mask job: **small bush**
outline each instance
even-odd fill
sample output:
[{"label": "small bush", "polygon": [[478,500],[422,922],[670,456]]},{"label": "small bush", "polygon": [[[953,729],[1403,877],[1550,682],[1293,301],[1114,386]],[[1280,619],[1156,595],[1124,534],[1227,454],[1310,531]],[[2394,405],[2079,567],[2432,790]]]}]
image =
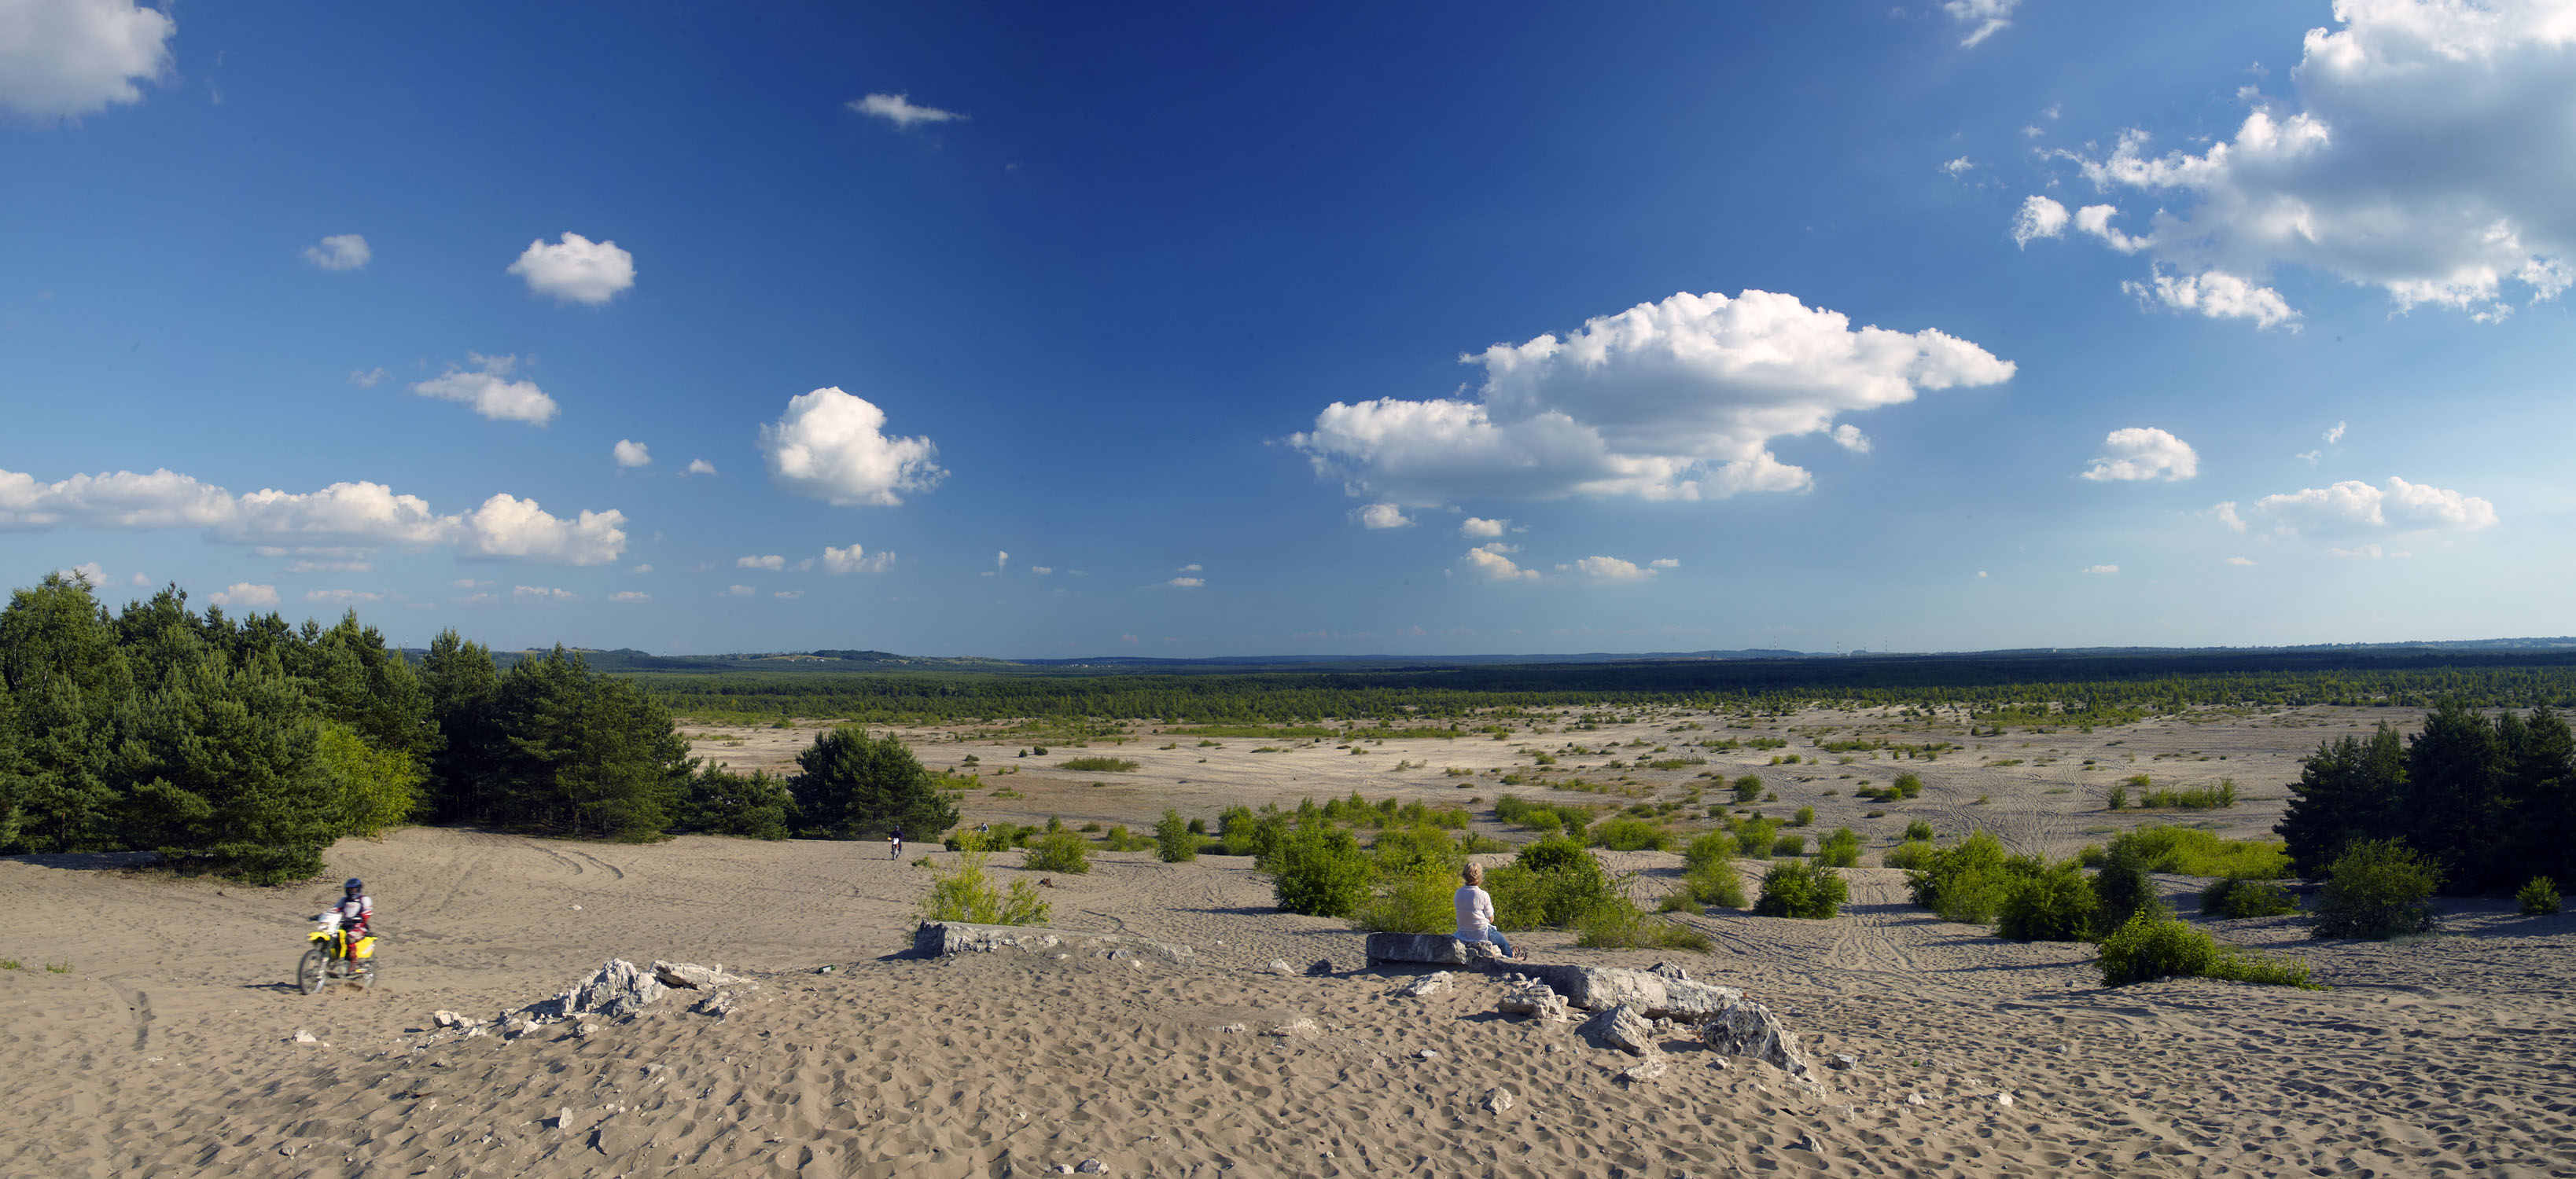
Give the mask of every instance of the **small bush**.
[{"label": "small bush", "polygon": [[1375,932],[1420,933],[1449,933],[1455,926],[1454,894],[1458,883],[1447,875],[1418,872],[1384,878],[1375,893],[1352,918],[1356,927]]},{"label": "small bush", "polygon": [[2274,959],[2218,944],[2210,935],[2171,917],[2142,912],[2111,933],[2103,942],[2099,966],[2105,985],[2116,987],[2168,977],[2197,977],[2324,990],[2312,981],[2305,961]]},{"label": "small bush", "polygon": [[1155,828],[1155,842],[1158,858],[1165,863],[1187,862],[1196,859],[1199,842],[1199,822],[1184,819],[1176,810],[1167,809]]},{"label": "small bush", "polygon": [[2016,878],[2010,885],[1998,916],[1997,935],[2012,940],[2070,942],[2083,940],[2094,932],[2100,903],[2091,879],[2086,876],[2080,864],[2070,859],[2036,873]]},{"label": "small bush", "polygon": [[935,874],[931,887],[917,908],[923,921],[954,921],[1004,925],[1042,925],[1050,918],[1050,908],[1026,879],[1013,880],[1007,892],[998,888],[985,872],[986,855],[980,851],[963,853],[951,871]]},{"label": "small bush", "polygon": [[1662,827],[1642,819],[1621,817],[1602,823],[1591,832],[1591,842],[1612,851],[1668,850],[1674,841],[1671,833]]},{"label": "small bush", "polygon": [[1588,911],[1609,901],[1614,891],[1599,864],[1579,842],[1559,836],[1524,845],[1513,863],[1489,871],[1486,884],[1496,903],[1496,924],[1507,930],[1570,927]]},{"label": "small bush", "polygon": [[2200,896],[2200,909],[2205,916],[2232,918],[2269,917],[2297,912],[2296,903],[2285,890],[2272,882],[2231,878],[2220,878],[2203,890]]},{"label": "small bush", "polygon": [[1777,826],[1772,821],[1757,818],[1744,821],[1736,829],[1739,854],[1748,858],[1769,859],[1777,840]]},{"label": "small bush", "polygon": [[1280,909],[1315,916],[1348,917],[1368,901],[1374,868],[1353,834],[1341,828],[1318,824],[1291,829],[1266,864],[1274,879],[1274,892]]},{"label": "small bush", "polygon": [[1139,768],[1139,763],[1133,760],[1103,756],[1085,756],[1073,758],[1061,764],[1060,768],[1082,772],[1132,772]]},{"label": "small bush", "polygon": [[2150,826],[2123,833],[2112,840],[2106,855],[2127,848],[2136,850],[2151,871],[2210,877],[2231,876],[2252,879],[2276,879],[2288,875],[2291,867],[2284,844],[2276,841],[2224,839],[2202,828]]},{"label": "small bush", "polygon": [[2516,895],[2522,914],[2537,916],[2558,914],[2562,909],[2562,899],[2553,879],[2544,876],[2532,878]]},{"label": "small bush", "polygon": [[1682,878],[1682,893],[1698,905],[1742,909],[1748,907],[1745,887],[1731,860],[1723,860],[1687,871]]},{"label": "small bush", "polygon": [[1923,867],[1908,874],[1908,888],[1916,904],[1936,912],[1945,920],[1967,924],[1987,924],[1996,919],[2016,877],[2038,874],[2044,867],[2036,858],[2009,856],[1998,839],[1985,831],[1976,831],[1958,845],[1933,852]]},{"label": "small bush", "polygon": [[2439,885],[2440,873],[2432,863],[2395,840],[2372,840],[2353,843],[2332,863],[2328,881],[2317,898],[2313,937],[2381,939],[2433,931],[2438,917],[2427,899]]},{"label": "small bush", "polygon": [[1815,821],[1815,809],[1811,806],[1802,806],[1796,813],[1790,825],[1794,827],[1803,827],[1812,826]]},{"label": "small bush", "polygon": [[1927,821],[1920,819],[1910,820],[1904,831],[1903,838],[1908,841],[1932,842],[1936,837],[1934,830]]},{"label": "small bush", "polygon": [[1736,779],[1732,785],[1736,800],[1739,805],[1749,805],[1760,800],[1764,791],[1762,779],[1755,775],[1746,775]]},{"label": "small bush", "polygon": [[1848,827],[1842,827],[1824,838],[1819,842],[1817,862],[1826,867],[1857,867],[1862,847],[1862,841],[1858,834]]},{"label": "small bush", "polygon": [[1902,799],[1912,799],[1919,796],[1923,788],[1920,778],[1915,774],[1908,772],[1897,775],[1890,788],[1895,798]]},{"label": "small bush", "polygon": [[2113,849],[2102,854],[2094,884],[2098,901],[2097,932],[2107,937],[2143,912],[2160,919],[2171,916],[2150,875],[2152,865],[2145,854],[2134,846],[2123,846],[2115,839]]},{"label": "small bush", "polygon": [[1806,838],[1803,834],[1782,834],[1775,839],[1770,853],[1776,857],[1798,857],[1804,855]]},{"label": "small bush", "polygon": [[1774,864],[1765,874],[1754,910],[1758,915],[1802,919],[1830,919],[1848,899],[1847,885],[1840,874],[1824,866],[1797,860],[1790,860]]},{"label": "small bush", "polygon": [[1104,836],[1102,842],[1105,849],[1113,851],[1132,851],[1156,847],[1155,841],[1132,833],[1123,825],[1113,825]]},{"label": "small bush", "polygon": [[2126,808],[2128,800],[2128,788],[2124,785],[2115,785],[2108,790],[2105,800],[2105,810],[2116,811]]},{"label": "small bush", "polygon": [[1027,844],[1023,866],[1025,870],[1085,875],[1090,869],[1087,842],[1079,834],[1059,828],[1047,832],[1033,839]]},{"label": "small bush", "polygon": [[1938,849],[1930,842],[1909,839],[1883,853],[1880,860],[1882,867],[1912,870],[1919,870],[1928,865]]},{"label": "small bush", "polygon": [[1573,924],[1578,931],[1577,944],[1589,948],[1636,948],[1690,950],[1705,953],[1714,949],[1710,940],[1698,931],[1661,917],[1648,914],[1615,887],[1604,898],[1581,914]]}]

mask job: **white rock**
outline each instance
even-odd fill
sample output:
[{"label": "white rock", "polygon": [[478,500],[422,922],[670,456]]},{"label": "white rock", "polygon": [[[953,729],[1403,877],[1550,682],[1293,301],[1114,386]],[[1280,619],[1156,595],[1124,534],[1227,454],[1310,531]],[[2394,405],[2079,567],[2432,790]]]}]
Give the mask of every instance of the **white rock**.
[{"label": "white rock", "polygon": [[1484,1108],[1497,1114],[1510,1111],[1515,1103],[1515,1098],[1509,1090],[1498,1087],[1488,1092],[1484,1100]]},{"label": "white rock", "polygon": [[1561,1022],[1568,1018],[1566,1001],[1544,983],[1524,982],[1513,986],[1497,1001],[1496,1010],[1501,1013],[1526,1015],[1553,1022]]},{"label": "white rock", "polygon": [[1421,1060],[1428,1061],[1436,1058],[1438,1054],[1435,1050],[1428,1048],[1423,1048],[1418,1050],[1414,1054],[1415,1058]]},{"label": "white rock", "polygon": [[1107,1174],[1107,1167],[1099,1158],[1088,1158],[1073,1168],[1073,1173],[1084,1174]]},{"label": "white rock", "polygon": [[1419,977],[1403,988],[1400,993],[1407,997],[1421,998],[1431,996],[1452,987],[1452,976],[1446,971]]},{"label": "white rock", "polygon": [[1274,974],[1281,975],[1293,975],[1297,972],[1283,959],[1273,959],[1267,965],[1265,969]]},{"label": "white rock", "polygon": [[1658,1050],[1619,1074],[1619,1079],[1632,1084],[1656,1079],[1664,1075],[1668,1067],[1668,1058]]},{"label": "white rock", "polygon": [[1858,1057],[1848,1054],[1833,1054],[1826,1059],[1830,1068],[1840,1071],[1846,1071],[1856,1068],[1859,1063]]},{"label": "white rock", "polygon": [[302,1044],[314,1044],[319,1043],[318,1038],[312,1035],[308,1030],[299,1028],[293,1034],[290,1038],[291,1042]]},{"label": "white rock", "polygon": [[1319,1027],[1313,1019],[1301,1017],[1292,1021],[1273,1026],[1265,1034],[1277,1037],[1311,1038],[1319,1034]]},{"label": "white rock", "polygon": [[436,1026],[442,1028],[456,1028],[464,1025],[467,1021],[464,1017],[455,1012],[447,1010],[439,1010],[433,1014],[433,1021]]},{"label": "white rock", "polygon": [[1909,1106],[1921,1107],[1929,1104],[1928,1100],[1921,1092],[1913,1092],[1907,1096],[1906,1101]]},{"label": "white rock", "polygon": [[1617,1049],[1641,1057],[1655,1053],[1657,1047],[1653,1028],[1635,1008],[1622,1004],[1596,1014],[1579,1028],[1579,1032],[1600,1046]]},{"label": "white rock", "polygon": [[1729,1005],[1702,1026],[1702,1038],[1712,1050],[1728,1055],[1748,1056],[1768,1062],[1802,1080],[1811,1077],[1812,1068],[1797,1045],[1795,1036],[1782,1026],[1764,1005],[1749,1001],[1738,1001]]},{"label": "white rock", "polygon": [[723,971],[720,965],[709,967],[691,963],[655,960],[651,968],[656,980],[664,986],[679,989],[694,989],[707,990],[748,981]]},{"label": "white rock", "polygon": [[2011,1108],[2015,1103],[2014,1095],[2008,1091],[2000,1091],[1993,1096],[1997,1104],[2006,1108]]}]

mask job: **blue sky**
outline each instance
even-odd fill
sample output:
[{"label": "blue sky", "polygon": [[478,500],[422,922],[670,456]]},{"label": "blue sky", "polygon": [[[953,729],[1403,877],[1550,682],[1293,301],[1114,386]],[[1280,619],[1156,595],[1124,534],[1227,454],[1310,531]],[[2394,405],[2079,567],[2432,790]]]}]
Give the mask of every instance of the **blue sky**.
[{"label": "blue sky", "polygon": [[2038,0],[1787,6],[1236,6],[709,10],[668,5],[453,6],[430,16],[314,5],[134,8],[124,0],[4,0],[31,33],[0,54],[0,556],[14,585],[85,567],[115,602],[175,580],[199,602],[328,618],[351,606],[407,644],[447,627],[504,647],[560,642],[672,652],[847,648],[1010,656],[2255,644],[2569,633],[2569,288],[2576,266],[2576,4],[2370,0],[2105,6]]}]

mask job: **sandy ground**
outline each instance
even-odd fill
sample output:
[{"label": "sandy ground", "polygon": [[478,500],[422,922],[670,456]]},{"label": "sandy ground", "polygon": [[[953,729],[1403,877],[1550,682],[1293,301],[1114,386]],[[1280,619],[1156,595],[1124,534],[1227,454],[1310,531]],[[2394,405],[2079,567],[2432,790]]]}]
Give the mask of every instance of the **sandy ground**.
[{"label": "sandy ground", "polygon": [[[1626,1084],[1626,1057],[1585,1045],[1570,1029],[1491,1016],[1498,987],[1489,979],[1426,1000],[1395,997],[1393,976],[1365,970],[1361,938],[1341,923],[1277,913],[1266,882],[1244,860],[1161,865],[1142,853],[1099,853],[1089,876],[1050,876],[1055,923],[1195,946],[1195,965],[1005,954],[917,961],[903,952],[926,874],[881,847],[690,838],[652,846],[593,845],[432,828],[342,844],[331,864],[368,878],[387,934],[375,991],[299,995],[287,983],[304,928],[329,886],[247,889],[120,870],[112,857],[0,860],[0,1172],[9,1175],[925,1175],[1045,1174],[1097,1157],[1113,1175],[2576,1175],[2576,916],[2523,918],[2489,902],[2449,904],[2449,933],[2403,945],[2309,943],[2293,918],[2210,923],[2225,940],[2304,954],[2336,989],[2321,994],[2189,980],[2105,990],[2084,946],[2014,945],[1903,904],[1901,873],[1853,871],[1854,904],[1819,923],[1722,914],[1688,920],[1717,941],[1711,955],[1575,950],[1562,935],[1529,935],[1523,948],[1547,959],[1642,965],[1678,956],[1695,976],[1743,987],[1772,1006],[1820,1053],[1852,1053],[1859,1067],[1804,1089],[1767,1067],[1674,1044],[1670,1074]],[[2254,795],[2277,794],[2284,759],[2349,719],[2281,728],[2276,719],[2038,736],[2060,759],[2034,767],[2018,734],[1987,741],[2025,766],[1977,771],[1975,751],[1919,765],[1928,788],[1913,807],[1995,824],[2051,847],[2107,820],[2048,790],[2099,791],[2106,771],[2078,771],[2082,757],[2228,756],[2225,770]],[[611,956],[720,962],[760,978],[754,1001],[722,1020],[664,1003],[586,1040],[549,1035],[427,1043],[430,1012],[454,1008],[483,1018],[558,991]],[[1157,751],[1149,738],[1118,750],[1147,764],[1119,786],[1093,788],[1078,774],[1026,802],[1102,798],[1091,812],[1133,824],[1165,803],[1208,810],[1227,797],[1211,765],[1269,774],[1233,786],[1233,797],[1294,799],[1311,775],[1346,792],[1360,770],[1408,759],[1393,739],[1368,754]],[[1435,765],[1512,765],[1507,742],[1419,742],[1455,752]],[[1615,867],[1668,877],[1679,861],[1665,852],[1610,856]],[[1275,977],[1262,964],[1330,960],[1330,977]],[[1257,1034],[1280,1019],[1311,1018],[1320,1034],[1292,1040]],[[2215,778],[2217,762],[2165,758],[2154,772]],[[1465,790],[1425,781],[1426,798],[1491,797],[1491,778]],[[1530,739],[1600,748],[1611,732],[1552,733]]]}]

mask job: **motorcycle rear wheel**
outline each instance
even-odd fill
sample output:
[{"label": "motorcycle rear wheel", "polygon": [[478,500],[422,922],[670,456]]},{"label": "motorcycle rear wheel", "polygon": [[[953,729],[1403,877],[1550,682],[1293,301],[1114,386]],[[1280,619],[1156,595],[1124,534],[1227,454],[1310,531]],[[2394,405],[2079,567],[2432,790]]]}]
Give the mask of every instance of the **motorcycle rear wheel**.
[{"label": "motorcycle rear wheel", "polygon": [[328,963],[328,955],[319,947],[307,950],[299,962],[297,974],[298,985],[304,995],[316,994],[324,984]]}]

